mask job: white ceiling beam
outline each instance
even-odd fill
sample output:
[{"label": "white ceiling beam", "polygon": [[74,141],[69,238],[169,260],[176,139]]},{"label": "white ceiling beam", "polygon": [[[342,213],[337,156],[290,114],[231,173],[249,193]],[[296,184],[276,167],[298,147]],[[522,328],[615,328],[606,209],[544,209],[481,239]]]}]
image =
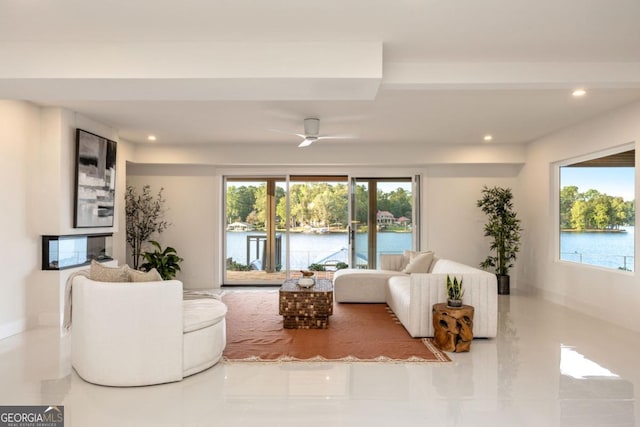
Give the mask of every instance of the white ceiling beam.
[{"label": "white ceiling beam", "polygon": [[156,100],[367,100],[375,99],[382,77],[382,44],[377,42],[331,43],[207,43],[203,42],[131,43],[50,43],[4,42],[0,44],[0,97],[29,99]]},{"label": "white ceiling beam", "polygon": [[432,90],[485,89],[489,90],[512,89],[571,89],[579,85],[589,88],[640,88],[640,62],[574,62],[552,63],[531,62],[443,63],[396,63],[385,63],[383,81],[381,87],[386,89],[417,90]]}]

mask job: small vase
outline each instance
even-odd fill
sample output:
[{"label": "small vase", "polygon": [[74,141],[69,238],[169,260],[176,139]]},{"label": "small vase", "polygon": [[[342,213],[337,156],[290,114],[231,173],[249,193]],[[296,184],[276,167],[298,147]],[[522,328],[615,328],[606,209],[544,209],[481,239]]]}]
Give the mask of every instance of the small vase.
[{"label": "small vase", "polygon": [[448,299],[447,303],[448,307],[457,308],[463,307],[462,306],[462,300],[458,300]]}]

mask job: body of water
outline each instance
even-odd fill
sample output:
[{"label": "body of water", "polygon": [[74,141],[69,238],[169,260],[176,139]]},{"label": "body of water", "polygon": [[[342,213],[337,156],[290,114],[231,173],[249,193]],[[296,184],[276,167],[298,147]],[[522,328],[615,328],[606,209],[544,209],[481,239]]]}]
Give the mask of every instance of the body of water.
[{"label": "body of water", "polygon": [[[348,237],[346,233],[309,234],[303,233],[291,233],[289,238],[291,266],[287,266],[286,261],[287,245],[285,233],[276,233],[280,236],[282,263],[283,269],[305,269],[313,263],[323,263],[329,261],[336,261],[348,263]],[[262,244],[249,244],[249,254],[247,258],[247,236],[264,236],[264,233],[254,232],[226,232],[227,244],[227,258],[231,257],[236,262],[243,264],[249,264],[262,256]],[[378,254],[383,253],[402,253],[406,249],[412,249],[412,233],[378,232]],[[356,236],[356,245],[359,263],[366,263],[368,234],[359,232]]]},{"label": "body of water", "polygon": [[[562,260],[632,271],[634,267],[634,227],[625,227],[626,233],[588,232],[560,232],[561,256]],[[283,269],[305,269],[313,263],[323,263],[329,261],[336,261],[348,263],[348,239],[346,233],[311,234],[299,233],[291,233],[289,238],[291,265],[287,267],[286,258],[287,241],[285,233],[278,233],[281,237],[281,263]],[[265,235],[258,232],[227,232],[227,256],[241,264],[249,264],[262,256],[262,245],[252,244],[247,259],[247,236]],[[400,253],[412,247],[412,233],[379,232],[378,237],[378,256],[382,253]],[[359,232],[356,236],[356,244],[359,263],[366,263],[368,234]]]},{"label": "body of water", "polygon": [[633,226],[625,227],[626,232],[561,232],[560,241],[560,258],[563,260],[606,267],[617,269],[625,269],[631,271],[634,269],[634,240],[635,230]]}]

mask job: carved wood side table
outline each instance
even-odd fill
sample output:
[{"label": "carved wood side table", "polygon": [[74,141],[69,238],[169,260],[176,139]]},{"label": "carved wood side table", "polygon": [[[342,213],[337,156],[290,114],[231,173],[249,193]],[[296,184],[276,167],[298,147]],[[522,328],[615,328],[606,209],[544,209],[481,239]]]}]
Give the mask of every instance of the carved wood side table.
[{"label": "carved wood side table", "polygon": [[432,312],[434,331],[434,342],[436,346],[445,351],[456,352],[466,352],[470,351],[471,342],[473,339],[473,325],[474,307],[467,305],[458,308],[450,307],[445,303],[434,304]]}]

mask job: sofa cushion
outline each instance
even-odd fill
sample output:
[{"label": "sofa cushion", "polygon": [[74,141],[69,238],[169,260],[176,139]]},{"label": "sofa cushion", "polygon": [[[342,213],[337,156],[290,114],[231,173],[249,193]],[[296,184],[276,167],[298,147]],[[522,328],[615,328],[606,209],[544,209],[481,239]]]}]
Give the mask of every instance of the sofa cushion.
[{"label": "sofa cushion", "polygon": [[148,282],[161,281],[163,280],[158,271],[154,268],[147,272],[131,269],[128,270],[128,276],[130,282]]},{"label": "sofa cushion", "polygon": [[486,273],[486,271],[471,266],[447,259],[439,259],[433,262],[433,267],[430,272],[434,274],[440,274],[463,273]]},{"label": "sofa cushion", "polygon": [[413,258],[414,258],[418,255],[423,253],[434,252],[432,251],[426,250],[428,251],[422,251],[404,250],[403,255],[403,262],[402,266],[399,270],[399,271],[403,271],[409,264]]},{"label": "sofa cushion", "polygon": [[129,269],[128,265],[124,265],[119,267],[107,267],[102,265],[93,259],[90,266],[89,278],[94,281],[103,282],[129,282],[129,277],[128,273]]},{"label": "sofa cushion", "polygon": [[224,318],[227,312],[227,308],[225,304],[216,299],[210,298],[183,300],[183,329],[184,333],[190,332],[205,328],[218,323]]},{"label": "sofa cushion", "polygon": [[405,275],[397,271],[362,269],[343,269],[337,271],[334,275],[333,283],[334,285],[334,298],[336,302],[380,303],[386,302],[385,290],[388,278],[397,275]]},{"label": "sofa cushion", "polygon": [[397,276],[389,278],[387,292],[387,303],[388,305],[403,325],[409,325],[409,316],[411,295],[410,276]]},{"label": "sofa cushion", "polygon": [[408,265],[401,271],[404,273],[426,273],[428,272],[434,257],[434,253],[430,251],[426,252],[415,252],[410,254],[410,261]]}]

